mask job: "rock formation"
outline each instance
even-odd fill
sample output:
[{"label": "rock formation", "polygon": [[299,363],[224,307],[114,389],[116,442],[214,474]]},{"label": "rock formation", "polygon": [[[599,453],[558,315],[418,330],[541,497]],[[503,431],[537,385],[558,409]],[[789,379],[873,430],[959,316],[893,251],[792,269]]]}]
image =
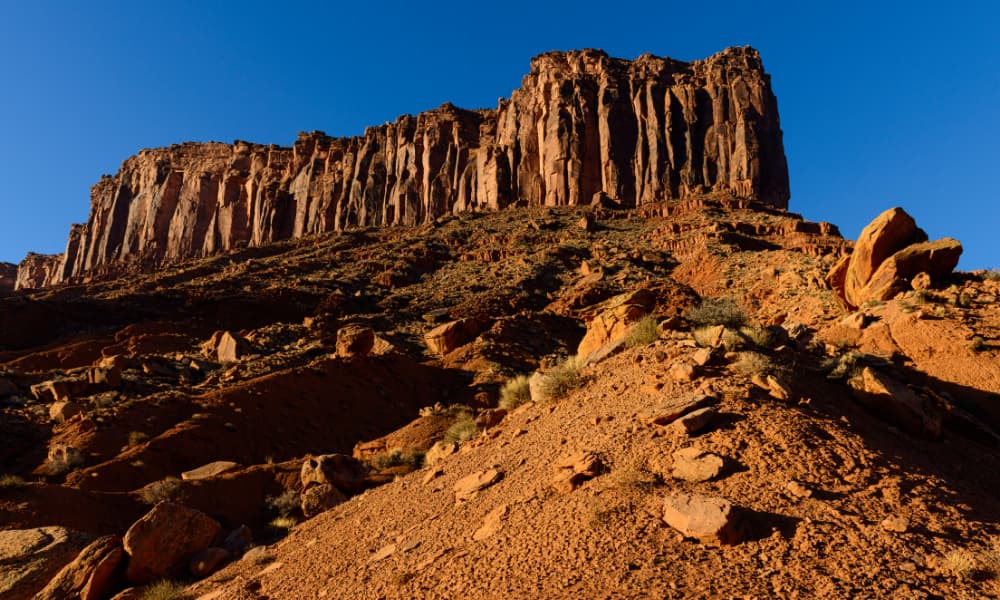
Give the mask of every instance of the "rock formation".
[{"label": "rock formation", "polygon": [[4,294],[13,291],[15,287],[16,278],[18,269],[17,265],[10,263],[0,262],[0,294]]},{"label": "rock formation", "polygon": [[916,225],[914,219],[901,208],[892,208],[881,214],[863,229],[851,254],[843,257],[831,270],[825,279],[847,308],[854,310],[868,301],[887,301],[911,286],[911,281],[919,276],[924,282],[917,285],[924,288],[950,273],[957,265],[962,249],[961,243],[951,237],[928,242],[926,233]]},{"label": "rock formation", "polygon": [[420,224],[452,211],[501,209],[516,202],[551,205],[587,205],[596,195],[625,207],[643,207],[717,190],[785,209],[790,192],[775,97],[756,49],[733,47],[706,59],[688,63],[644,54],[633,61],[613,58],[598,50],[547,53],[534,58],[520,88],[494,110],[465,110],[448,105],[366,130],[364,136],[334,139],[320,132],[302,133],[291,148],[248,143],[188,143],[141,152],[125,161],[116,176],[105,176],[92,188],[89,221],[72,227],[65,254],[54,257],[29,256],[19,267],[18,288],[29,288],[138,268],[149,269],[163,262],[357,226]]}]

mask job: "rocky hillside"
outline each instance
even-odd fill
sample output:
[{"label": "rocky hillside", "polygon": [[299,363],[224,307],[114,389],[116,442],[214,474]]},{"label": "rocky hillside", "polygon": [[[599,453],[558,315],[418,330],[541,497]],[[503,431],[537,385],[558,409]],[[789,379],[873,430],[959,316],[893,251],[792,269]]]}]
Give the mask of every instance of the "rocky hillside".
[{"label": "rocky hillside", "polygon": [[457,210],[498,210],[516,204],[559,206],[589,204],[597,194],[622,207],[644,206],[717,191],[783,208],[789,199],[788,178],[775,96],[756,50],[735,47],[691,64],[645,54],[633,61],[612,58],[598,50],[547,53],[534,58],[520,88],[493,110],[465,110],[450,105],[371,128],[356,138],[330,138],[320,132],[301,135],[291,148],[249,143],[190,143],[144,151],[126,160],[116,175],[103,177],[91,190],[91,212],[85,224],[73,226],[64,255],[30,256],[21,264],[17,282],[22,289],[154,266],[162,263],[352,227],[421,224]]}]

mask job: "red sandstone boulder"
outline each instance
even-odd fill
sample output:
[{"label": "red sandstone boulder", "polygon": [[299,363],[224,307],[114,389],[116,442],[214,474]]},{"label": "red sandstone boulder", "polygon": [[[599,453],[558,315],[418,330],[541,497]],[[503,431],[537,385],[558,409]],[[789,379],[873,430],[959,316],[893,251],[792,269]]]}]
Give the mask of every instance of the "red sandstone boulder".
[{"label": "red sandstone boulder", "polygon": [[124,537],[124,547],[129,556],[126,578],[133,583],[146,583],[166,576],[184,567],[195,553],[210,546],[221,530],[219,523],[199,511],[174,503],[162,502],[129,528]]},{"label": "red sandstone boulder", "polygon": [[35,600],[63,600],[69,598],[84,600],[102,600],[107,597],[115,583],[116,570],[125,556],[120,538],[110,535],[99,538],[83,549],[77,557],[57,574],[42,591],[35,596]]}]

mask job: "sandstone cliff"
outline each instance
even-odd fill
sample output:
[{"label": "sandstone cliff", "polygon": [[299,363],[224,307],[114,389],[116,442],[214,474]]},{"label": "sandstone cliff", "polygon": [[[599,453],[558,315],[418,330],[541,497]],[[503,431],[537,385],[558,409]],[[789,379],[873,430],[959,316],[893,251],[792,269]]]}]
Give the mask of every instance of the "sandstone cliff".
[{"label": "sandstone cliff", "polygon": [[14,290],[18,267],[13,263],[0,262],[0,294],[4,294]]},{"label": "sandstone cliff", "polygon": [[37,258],[21,263],[18,288],[36,287],[134,268],[152,268],[162,262],[355,226],[418,224],[455,210],[499,210],[513,203],[572,205],[588,203],[601,192],[628,208],[669,201],[718,190],[785,209],[789,195],[787,170],[775,98],[757,52],[749,47],[728,49],[704,60],[688,63],[644,54],[633,61],[612,58],[600,50],[547,53],[534,58],[520,88],[494,110],[464,110],[448,104],[416,116],[407,115],[352,138],[331,138],[320,132],[301,135],[291,148],[248,143],[188,143],[144,151],[126,160],[115,176],[105,176],[92,188],[89,221],[72,227],[66,251],[53,269],[41,268]]}]

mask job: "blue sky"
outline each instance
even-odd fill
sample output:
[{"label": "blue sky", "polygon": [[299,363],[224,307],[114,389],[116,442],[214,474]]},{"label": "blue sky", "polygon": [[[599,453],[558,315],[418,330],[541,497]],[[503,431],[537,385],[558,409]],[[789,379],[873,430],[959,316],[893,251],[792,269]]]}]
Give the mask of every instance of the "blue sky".
[{"label": "blue sky", "polygon": [[0,1],[0,208],[0,261],[18,262],[29,250],[48,253],[63,251],[70,223],[87,219],[90,186],[140,149],[187,141],[243,139],[289,145],[299,131],[319,129],[333,135],[358,135],[365,127],[450,102],[467,108],[491,107],[518,86],[532,56],[548,50],[598,47],[625,59],[647,52],[687,60],[702,58],[728,46],[749,44],[760,50],[778,99],[791,177],[791,210],[839,225],[845,237],[855,238],[865,223],[888,206],[903,205],[933,237],[956,236],[965,246],[961,269],[1000,267],[1000,115],[1000,3],[990,2],[670,2],[631,3],[451,2],[364,3],[175,1],[167,2]]}]

